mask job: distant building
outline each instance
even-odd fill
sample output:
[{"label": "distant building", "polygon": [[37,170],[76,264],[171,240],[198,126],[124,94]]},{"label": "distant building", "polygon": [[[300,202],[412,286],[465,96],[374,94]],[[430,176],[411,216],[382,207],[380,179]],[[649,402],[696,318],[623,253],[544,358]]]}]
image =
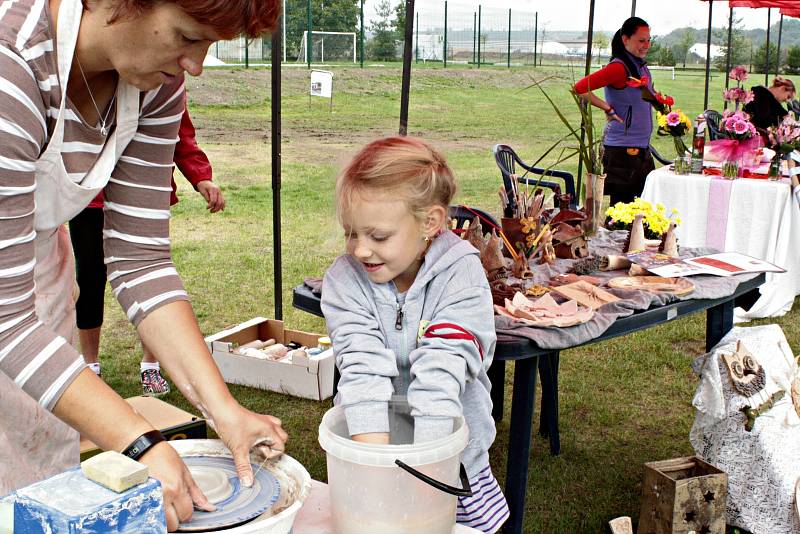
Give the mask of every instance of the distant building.
[{"label": "distant building", "polygon": [[[689,48],[689,53],[694,54],[698,56],[703,59],[706,59],[707,43],[696,43]],[[717,45],[711,44],[710,51],[711,59],[724,56],[724,51],[722,47]]]}]

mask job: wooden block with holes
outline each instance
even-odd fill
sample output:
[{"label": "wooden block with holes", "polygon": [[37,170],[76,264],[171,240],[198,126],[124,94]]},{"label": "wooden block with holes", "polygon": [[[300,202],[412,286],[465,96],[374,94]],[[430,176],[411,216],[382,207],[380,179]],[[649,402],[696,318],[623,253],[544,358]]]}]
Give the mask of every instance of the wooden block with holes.
[{"label": "wooden block with holes", "polygon": [[724,534],[726,529],[725,514],[727,494],[727,474],[710,464],[696,457],[685,457],[662,461],[645,463],[640,514],[637,534],[644,534]]}]

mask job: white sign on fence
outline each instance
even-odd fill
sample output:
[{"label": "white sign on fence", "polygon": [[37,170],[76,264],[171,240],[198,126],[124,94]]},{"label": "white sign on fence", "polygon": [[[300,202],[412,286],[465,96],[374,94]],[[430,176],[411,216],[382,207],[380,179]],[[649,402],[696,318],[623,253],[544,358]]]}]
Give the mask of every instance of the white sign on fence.
[{"label": "white sign on fence", "polygon": [[317,70],[311,70],[310,87],[310,95],[328,98],[332,98],[332,83],[333,73],[329,71]]}]

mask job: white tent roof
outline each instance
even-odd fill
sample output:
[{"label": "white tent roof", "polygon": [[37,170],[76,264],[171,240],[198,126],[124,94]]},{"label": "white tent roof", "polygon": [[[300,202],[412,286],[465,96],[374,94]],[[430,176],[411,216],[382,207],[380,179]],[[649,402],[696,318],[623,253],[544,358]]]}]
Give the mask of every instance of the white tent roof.
[{"label": "white tent roof", "polygon": [[[689,52],[695,54],[700,57],[704,59],[706,58],[706,53],[707,47],[706,43],[696,43],[689,48]],[[721,46],[715,45],[712,44],[710,50],[711,58],[720,57],[724,56],[724,52]]]},{"label": "white tent roof", "polygon": [[541,53],[546,54],[567,54],[569,51],[568,47],[559,42],[553,41],[547,41],[542,44]]},{"label": "white tent roof", "polygon": [[221,66],[226,64],[222,61],[215,57],[210,54],[208,54],[205,58],[203,62],[203,66]]}]

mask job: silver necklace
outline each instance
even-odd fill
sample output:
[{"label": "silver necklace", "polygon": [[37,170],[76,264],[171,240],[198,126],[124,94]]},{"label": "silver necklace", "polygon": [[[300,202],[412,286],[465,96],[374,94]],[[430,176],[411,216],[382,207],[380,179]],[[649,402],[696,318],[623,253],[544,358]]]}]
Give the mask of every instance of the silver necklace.
[{"label": "silver necklace", "polygon": [[94,98],[89,85],[79,61],[76,56],[76,60],[80,72],[94,107],[100,120],[100,133],[105,137],[108,133],[108,129],[106,125],[107,120],[114,103],[116,95],[116,91],[112,96],[105,114],[104,117],[101,113]]}]

